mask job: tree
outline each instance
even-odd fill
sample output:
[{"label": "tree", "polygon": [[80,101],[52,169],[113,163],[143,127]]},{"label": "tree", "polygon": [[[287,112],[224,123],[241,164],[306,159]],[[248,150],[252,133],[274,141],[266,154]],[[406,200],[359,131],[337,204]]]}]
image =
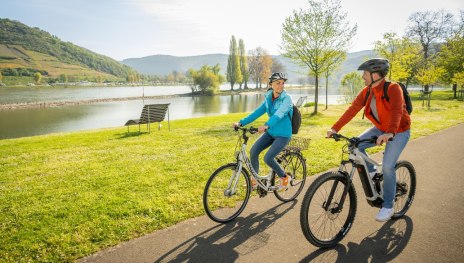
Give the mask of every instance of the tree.
[{"label": "tree", "polygon": [[431,91],[429,91],[428,87],[435,84],[438,80],[444,73],[444,69],[440,67],[433,64],[430,64],[425,67],[421,68],[416,75],[416,79],[425,87],[427,87],[428,88],[424,88],[425,94],[428,101],[427,106],[430,107]]},{"label": "tree", "polygon": [[464,88],[464,71],[460,72],[458,72],[454,74],[453,81],[458,87]]},{"label": "tree", "polygon": [[452,32],[453,22],[453,15],[449,13],[445,13],[445,11],[443,10],[432,12],[433,11],[420,12],[416,12],[412,14],[409,18],[410,25],[407,30],[406,35],[413,38],[418,40],[422,47],[424,62],[428,64],[429,57],[436,53],[436,50],[434,50],[434,46],[437,42],[445,40]]},{"label": "tree", "polygon": [[189,74],[193,80],[192,92],[199,92],[205,94],[213,94],[218,91],[220,84],[224,81],[224,77],[220,73],[219,75],[220,69],[219,63],[214,66],[215,67],[211,67],[205,64],[199,71],[192,69],[189,70]]},{"label": "tree", "polygon": [[452,83],[456,99],[456,88],[457,84],[455,81],[455,74],[459,73],[464,71],[464,12],[462,9],[460,12],[460,18],[454,29],[452,34],[441,47],[437,60],[438,64],[445,69],[445,73],[443,74],[442,79],[445,83]]},{"label": "tree", "polygon": [[325,86],[326,95],[325,93],[326,97],[325,109],[328,109],[328,90],[329,78],[332,73],[337,69],[346,58],[346,52],[342,51],[339,51],[339,54],[334,53],[334,55],[331,61],[330,59],[326,65],[326,68],[322,71],[324,71],[325,78],[325,82],[326,88]]},{"label": "tree", "polygon": [[37,85],[38,84],[41,82],[42,76],[40,72],[36,72],[34,75],[34,79]]},{"label": "tree", "polygon": [[285,72],[286,70],[285,66],[280,61],[276,59],[273,59],[272,62],[272,67],[271,72]]},{"label": "tree", "polygon": [[271,69],[272,71],[273,60],[271,56],[265,52],[262,58],[262,62],[261,60],[262,66],[262,71],[260,77],[260,88],[262,88],[261,84],[264,83],[268,84],[268,80],[270,75],[272,74]]},{"label": "tree", "polygon": [[[429,79],[430,75],[436,75],[429,72],[435,72],[434,66],[430,67],[429,65],[435,58],[439,46],[438,43],[444,40],[452,34],[454,21],[453,19],[453,15],[442,10],[438,11],[434,11],[418,12],[414,13],[409,17],[410,25],[407,30],[406,35],[416,40],[421,44],[422,48],[423,59],[422,64],[419,70],[421,75],[422,83],[426,83],[425,79]],[[429,90],[429,84],[425,84],[424,89],[427,93]]]},{"label": "tree", "polygon": [[0,84],[2,82],[3,76],[1,70],[0,73]]},{"label": "tree", "polygon": [[[256,88],[262,88],[262,83],[267,81],[267,77],[269,77],[272,65],[272,58],[265,49],[261,47],[257,47],[256,49],[249,51],[248,62],[249,65],[250,79],[256,82]],[[264,80],[262,79],[264,75]]]},{"label": "tree", "polygon": [[340,0],[323,0],[321,3],[313,0],[308,0],[309,6],[309,10],[293,10],[293,14],[284,20],[282,32],[282,43],[281,48],[284,52],[284,56],[288,57],[301,66],[307,66],[309,74],[315,76],[315,103],[314,114],[317,113],[318,98],[319,78],[336,56],[347,49],[353,36],[356,34],[357,26],[351,27],[346,20],[346,13],[341,12]]},{"label": "tree", "polygon": [[385,33],[382,41],[376,41],[374,50],[381,56],[389,60],[390,64],[389,79],[398,81],[405,82],[407,86],[419,68],[421,60],[421,48],[419,43],[411,41],[408,37],[399,38],[396,33]]},{"label": "tree", "polygon": [[242,82],[243,77],[240,68],[240,58],[238,54],[237,42],[234,36],[232,36],[230,43],[230,48],[227,67],[227,81],[229,81],[231,85],[231,90],[233,90],[234,83],[238,83]]},{"label": "tree", "polygon": [[341,83],[342,87],[342,94],[344,95],[345,101],[346,103],[350,103],[353,102],[358,93],[359,93],[364,86],[364,82],[362,78],[359,74],[358,72],[353,72],[346,74],[342,79]]},{"label": "tree", "polygon": [[248,88],[247,84],[250,76],[248,66],[248,60],[246,54],[244,43],[244,42],[241,38],[239,41],[239,48],[240,66],[240,70],[242,74],[242,78],[243,77],[241,82],[239,82],[240,86],[240,90],[243,82],[244,84],[244,88],[247,89],[249,89]]}]

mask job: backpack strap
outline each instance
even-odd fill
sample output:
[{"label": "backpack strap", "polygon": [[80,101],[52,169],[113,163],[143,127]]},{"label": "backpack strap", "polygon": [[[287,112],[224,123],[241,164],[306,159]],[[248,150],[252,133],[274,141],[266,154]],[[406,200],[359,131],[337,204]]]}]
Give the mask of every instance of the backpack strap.
[{"label": "backpack strap", "polygon": [[391,82],[386,82],[384,83],[383,92],[383,98],[388,102],[389,102],[388,89],[389,86]]},{"label": "backpack strap", "polygon": [[363,120],[365,115],[366,110],[366,106],[367,100],[370,94],[371,90],[372,87],[369,87],[366,93],[365,99],[364,101],[364,105],[363,103],[364,107],[364,110],[362,118]]}]

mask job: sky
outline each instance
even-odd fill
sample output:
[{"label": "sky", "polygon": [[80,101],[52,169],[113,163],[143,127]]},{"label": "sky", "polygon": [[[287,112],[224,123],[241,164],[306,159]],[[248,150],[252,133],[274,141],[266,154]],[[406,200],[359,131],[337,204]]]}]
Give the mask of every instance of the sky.
[{"label": "sky", "polygon": [[[0,0],[0,17],[19,21],[31,27],[37,27],[61,39],[117,60],[143,57],[160,54],[178,56],[191,56],[218,53],[228,54],[232,34],[238,40],[243,39],[247,51],[261,46],[272,55],[280,54],[282,22],[296,10],[307,10],[309,5],[307,0]],[[444,10],[458,16],[458,10],[464,10],[464,0],[388,0],[384,1],[362,0],[341,0],[342,10],[347,14],[346,19],[352,26],[356,24],[358,29],[350,47],[349,52],[373,49],[373,43],[381,39],[385,32],[395,32],[402,37],[409,23],[407,18],[415,12]]]}]

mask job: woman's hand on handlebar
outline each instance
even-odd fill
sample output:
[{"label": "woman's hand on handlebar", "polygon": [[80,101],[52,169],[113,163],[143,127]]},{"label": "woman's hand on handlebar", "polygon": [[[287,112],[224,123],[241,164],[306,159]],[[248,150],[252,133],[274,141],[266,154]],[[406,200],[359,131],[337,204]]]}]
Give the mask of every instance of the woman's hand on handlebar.
[{"label": "woman's hand on handlebar", "polygon": [[238,130],[238,128],[242,126],[240,122],[237,122],[232,124],[232,128],[236,129],[234,130]]},{"label": "woman's hand on handlebar", "polygon": [[262,126],[258,127],[258,133],[262,133],[266,132],[269,127],[265,125],[266,126]]}]

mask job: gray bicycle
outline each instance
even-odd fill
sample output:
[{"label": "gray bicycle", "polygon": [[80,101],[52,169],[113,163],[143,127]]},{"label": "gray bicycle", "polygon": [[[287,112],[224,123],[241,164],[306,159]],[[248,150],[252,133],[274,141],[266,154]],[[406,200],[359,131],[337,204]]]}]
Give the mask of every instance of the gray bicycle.
[{"label": "gray bicycle", "polygon": [[[203,203],[206,214],[215,222],[224,223],[230,222],[240,215],[246,206],[254,189],[260,197],[266,196],[268,192],[273,192],[278,199],[283,202],[287,202],[295,199],[302,190],[304,186],[307,174],[306,169],[306,162],[301,152],[302,149],[307,149],[309,142],[309,138],[293,137],[288,145],[276,158],[279,163],[286,172],[290,174],[292,178],[287,189],[280,192],[276,183],[278,177],[274,171],[265,176],[260,176],[253,168],[247,154],[247,145],[249,138],[248,133],[253,134],[259,131],[255,128],[238,127],[234,129],[241,132],[238,137],[235,155],[236,162],[226,164],[220,167],[211,175],[206,184],[203,195]],[[255,179],[256,185],[252,186],[251,178]]]}]

